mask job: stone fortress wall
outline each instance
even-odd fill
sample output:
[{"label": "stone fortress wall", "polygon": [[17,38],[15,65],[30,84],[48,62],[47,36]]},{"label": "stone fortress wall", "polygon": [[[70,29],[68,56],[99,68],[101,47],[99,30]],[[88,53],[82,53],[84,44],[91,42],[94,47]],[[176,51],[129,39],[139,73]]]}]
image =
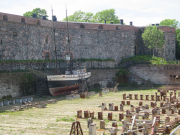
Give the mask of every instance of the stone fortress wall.
[{"label": "stone fortress wall", "polygon": [[[3,13],[0,13],[0,60],[42,60],[47,58],[50,59],[55,59],[54,46],[54,40],[53,23],[55,30],[55,43],[57,47],[58,59],[64,59],[68,49],[66,44],[67,40],[67,22],[61,22],[45,20],[15,15]],[[74,59],[79,59],[84,58],[89,59],[93,58],[100,59],[113,59],[117,62],[120,62],[122,59],[131,57],[135,55],[142,54],[152,54],[152,51],[145,47],[141,37],[142,32],[145,27],[136,27],[132,25],[109,24],[91,23],[85,23],[69,22],[70,48]],[[157,27],[165,32],[165,50],[163,47],[162,51],[156,50],[155,53],[156,56],[162,56],[169,60],[175,60],[175,29],[171,27],[163,26]]]}]

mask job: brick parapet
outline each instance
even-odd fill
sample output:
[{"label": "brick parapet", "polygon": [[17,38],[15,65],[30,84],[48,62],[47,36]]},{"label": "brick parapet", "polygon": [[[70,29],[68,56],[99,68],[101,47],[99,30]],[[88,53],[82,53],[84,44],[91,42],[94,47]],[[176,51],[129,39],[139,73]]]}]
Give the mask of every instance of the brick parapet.
[{"label": "brick parapet", "polygon": [[[112,24],[94,23],[76,22],[69,22],[69,28],[72,29],[80,29],[80,26],[83,25],[86,27],[84,29],[101,30],[112,30],[119,31],[116,27],[123,31],[136,31],[136,32],[140,29],[146,27],[136,27],[132,25],[128,25]],[[67,24],[66,22],[53,22],[49,20],[44,20],[35,18],[27,17],[16,15],[4,13],[0,12],[0,20],[3,20],[3,16],[6,15],[7,15],[8,19],[8,21],[12,22],[21,23],[21,19],[24,18],[26,24],[37,25],[37,21],[40,21],[40,26],[49,27],[53,28],[53,23],[54,23],[54,27],[58,29],[65,29],[67,28]],[[175,33],[175,28],[166,26],[159,26],[158,28],[164,31],[165,32],[170,32]],[[99,29],[99,25],[102,25],[103,27],[103,29]]]}]

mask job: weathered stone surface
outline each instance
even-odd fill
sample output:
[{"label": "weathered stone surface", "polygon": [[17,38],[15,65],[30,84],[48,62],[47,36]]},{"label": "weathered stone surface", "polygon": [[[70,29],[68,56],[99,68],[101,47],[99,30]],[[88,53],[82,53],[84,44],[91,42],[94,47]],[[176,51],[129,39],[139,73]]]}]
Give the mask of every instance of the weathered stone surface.
[{"label": "weathered stone surface", "polygon": [[[161,65],[163,66],[157,65],[137,65],[129,68],[129,72],[130,71],[138,76],[143,79],[147,81],[149,81],[154,84],[180,84],[179,78],[180,72],[180,66],[178,65]],[[140,84],[144,81],[137,80],[139,79],[134,78],[133,81]]]},{"label": "weathered stone surface", "polygon": [[[53,31],[51,27],[43,27],[31,25],[9,22],[0,21],[1,26],[0,29],[1,32],[0,41],[2,40],[2,43],[0,47],[0,54],[2,60],[25,60],[29,59],[40,60],[45,59],[46,53],[49,53],[49,59],[55,59],[54,47],[53,42]],[[134,39],[135,31],[117,31],[105,30],[107,31],[102,30],[82,29],[69,29],[70,41],[70,46],[74,59],[79,59],[84,58],[88,59],[92,58],[105,59],[114,59],[119,62],[122,58],[126,58],[134,56]],[[58,57],[58,59],[65,59],[65,53],[69,50],[66,44],[67,33],[66,29],[56,29],[56,33],[59,35],[55,37],[55,43],[57,47],[58,52],[61,56]],[[17,36],[13,36],[13,32],[17,32]],[[48,42],[45,41],[46,37],[48,37]]]}]

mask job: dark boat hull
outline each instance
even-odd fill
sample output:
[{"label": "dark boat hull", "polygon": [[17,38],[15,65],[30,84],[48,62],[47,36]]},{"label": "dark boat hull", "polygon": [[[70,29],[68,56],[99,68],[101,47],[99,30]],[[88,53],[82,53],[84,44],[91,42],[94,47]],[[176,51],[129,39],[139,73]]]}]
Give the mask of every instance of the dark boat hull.
[{"label": "dark boat hull", "polygon": [[49,90],[52,96],[55,96],[63,94],[70,93],[71,91],[78,90],[80,85],[75,85],[71,86],[59,87],[53,88],[49,88]]},{"label": "dark boat hull", "polygon": [[65,81],[48,81],[49,90],[51,95],[54,96],[55,96],[63,94],[70,93],[70,92],[75,90],[79,90],[79,86],[80,86],[79,84],[80,80],[71,80],[67,81],[67,80]]}]

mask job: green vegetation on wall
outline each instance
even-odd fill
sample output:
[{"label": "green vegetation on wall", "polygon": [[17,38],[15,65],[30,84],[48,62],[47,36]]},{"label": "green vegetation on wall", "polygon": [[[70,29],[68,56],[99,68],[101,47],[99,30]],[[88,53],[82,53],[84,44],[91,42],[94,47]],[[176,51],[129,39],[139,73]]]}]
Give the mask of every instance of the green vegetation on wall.
[{"label": "green vegetation on wall", "polygon": [[32,73],[26,72],[24,73],[23,74],[21,78],[21,80],[20,89],[23,95],[31,95],[35,93],[35,84],[36,78]]},{"label": "green vegetation on wall", "polygon": [[93,59],[95,58],[89,59],[82,59],[84,58],[75,60],[76,61],[86,62],[87,61],[116,61],[113,59]]},{"label": "green vegetation on wall", "polygon": [[128,83],[128,79],[127,81],[128,75],[128,71],[124,68],[120,68],[116,74],[116,76],[112,79],[118,82],[119,84],[123,84]]},{"label": "green vegetation on wall", "polygon": [[167,61],[160,57],[154,57],[151,55],[136,55],[136,56],[125,59],[124,58],[121,62],[121,64],[123,64],[127,62],[142,62],[143,64],[143,62],[155,65],[168,64],[178,64],[178,62],[176,61]]}]

